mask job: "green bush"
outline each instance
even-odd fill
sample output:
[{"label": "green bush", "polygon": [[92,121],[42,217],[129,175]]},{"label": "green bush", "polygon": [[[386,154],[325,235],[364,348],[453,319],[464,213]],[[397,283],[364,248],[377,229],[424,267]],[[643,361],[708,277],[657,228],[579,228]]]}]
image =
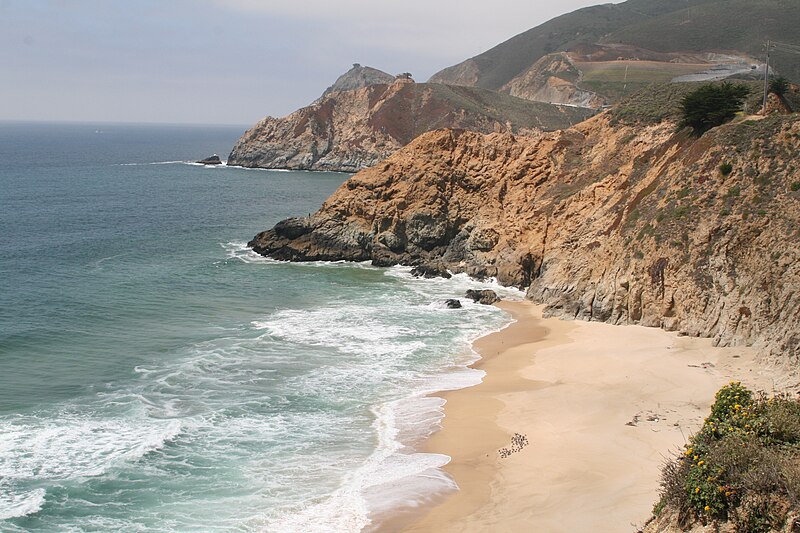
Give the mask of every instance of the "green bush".
[{"label": "green bush", "polygon": [[741,110],[743,104],[750,92],[749,88],[740,84],[724,83],[720,84],[706,84],[685,96],[681,102],[682,126],[692,127],[698,136],[712,128],[723,124],[734,118],[737,112]]},{"label": "green bush", "polygon": [[664,466],[661,479],[661,508],[668,506],[677,512],[682,527],[695,520],[729,520],[738,531],[757,532],[782,528],[789,511],[800,511],[800,401],[784,395],[768,398],[762,394],[757,396],[737,382],[732,382],[718,391],[709,416],[698,433],[692,436],[683,454]]},{"label": "green bush", "polygon": [[722,176],[726,177],[730,175],[732,173],[733,167],[731,163],[726,162],[721,164],[720,163],[719,170]]},{"label": "green bush", "polygon": [[793,182],[790,187],[791,189],[791,191],[795,192],[799,190],[800,190],[800,182]]}]

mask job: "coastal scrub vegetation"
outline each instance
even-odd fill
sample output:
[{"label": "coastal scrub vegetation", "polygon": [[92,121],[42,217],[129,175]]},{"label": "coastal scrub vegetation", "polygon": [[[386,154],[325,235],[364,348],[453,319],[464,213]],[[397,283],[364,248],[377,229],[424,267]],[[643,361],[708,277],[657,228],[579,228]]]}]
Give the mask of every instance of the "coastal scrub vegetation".
[{"label": "coastal scrub vegetation", "polygon": [[790,520],[798,520],[800,507],[800,401],[785,395],[768,396],[762,393],[756,394],[737,382],[732,382],[718,391],[709,416],[698,433],[691,438],[682,454],[664,466],[661,481],[661,498],[653,510],[657,517],[668,508],[677,514],[678,523],[682,528],[697,521],[704,523],[727,521],[737,531],[758,533],[781,529]]},{"label": "coastal scrub vegetation", "polygon": [[[726,84],[731,86],[731,82],[688,82],[680,83],[650,84],[645,88],[626,97],[609,111],[613,122],[631,125],[659,123],[664,120],[672,120],[679,123],[683,118],[683,109],[682,104],[686,97],[702,88],[707,86],[718,87]],[[744,80],[736,82],[735,86],[746,88],[751,96],[747,99],[746,104],[747,109],[757,109],[760,105],[762,95],[758,92],[763,89],[763,81],[749,81]],[[741,105],[735,109],[734,113],[742,109],[745,105]]]},{"label": "coastal scrub vegetation", "polygon": [[723,124],[733,119],[742,108],[745,101],[750,93],[750,89],[746,86],[741,84],[722,83],[720,84],[706,84],[686,95],[681,102],[681,112],[682,116],[681,125],[692,127],[696,134],[700,135],[712,128]]}]

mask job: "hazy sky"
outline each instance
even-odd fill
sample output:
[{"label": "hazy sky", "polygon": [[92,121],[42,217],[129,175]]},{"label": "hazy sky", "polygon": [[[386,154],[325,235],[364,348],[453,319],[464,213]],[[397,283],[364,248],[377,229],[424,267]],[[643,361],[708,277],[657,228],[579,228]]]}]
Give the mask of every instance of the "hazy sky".
[{"label": "hazy sky", "polygon": [[355,61],[393,73],[410,71],[418,81],[424,81],[434,72],[477,54],[556,15],[601,2],[596,0],[562,0],[558,2],[536,0],[37,0],[0,0],[0,120],[50,120],[251,124],[266,115],[282,116],[312,101]]}]

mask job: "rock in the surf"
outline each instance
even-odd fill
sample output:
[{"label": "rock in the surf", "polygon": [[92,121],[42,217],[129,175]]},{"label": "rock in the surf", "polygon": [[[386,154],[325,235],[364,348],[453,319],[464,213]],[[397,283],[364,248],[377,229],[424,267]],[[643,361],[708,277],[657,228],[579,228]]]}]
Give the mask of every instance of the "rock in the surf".
[{"label": "rock in the surf", "polygon": [[220,165],[223,163],[222,162],[218,155],[214,154],[214,155],[198,161],[196,161],[197,163],[207,165]]},{"label": "rock in the surf", "polygon": [[487,289],[479,290],[470,289],[466,293],[466,297],[470,298],[477,303],[486,305],[490,305],[500,300],[497,294],[492,290]]}]

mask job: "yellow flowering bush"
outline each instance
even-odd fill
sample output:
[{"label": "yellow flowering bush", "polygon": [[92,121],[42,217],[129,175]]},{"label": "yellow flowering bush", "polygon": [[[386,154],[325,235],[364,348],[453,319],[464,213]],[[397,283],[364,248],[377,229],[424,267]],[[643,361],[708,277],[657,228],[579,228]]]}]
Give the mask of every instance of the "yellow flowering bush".
[{"label": "yellow flowering bush", "polygon": [[698,433],[691,437],[683,453],[663,467],[661,485],[661,499],[654,509],[660,510],[668,506],[678,511],[682,523],[698,520],[702,522],[728,520],[754,533],[780,527],[791,509],[800,513],[800,401],[782,394],[769,399],[765,394],[756,395],[737,382],[731,382],[717,393],[709,416]]}]

